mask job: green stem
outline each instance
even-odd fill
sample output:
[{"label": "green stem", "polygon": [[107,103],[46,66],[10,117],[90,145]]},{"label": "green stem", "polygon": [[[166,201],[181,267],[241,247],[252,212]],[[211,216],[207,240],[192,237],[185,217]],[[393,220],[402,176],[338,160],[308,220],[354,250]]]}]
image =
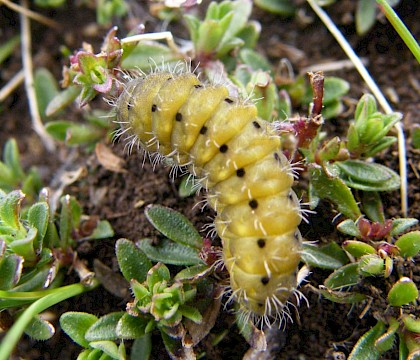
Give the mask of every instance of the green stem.
[{"label": "green stem", "polygon": [[68,287],[63,287],[61,288],[51,289],[40,291],[26,292],[22,292],[4,291],[0,290],[0,299],[6,299],[27,300],[36,300],[46,296],[54,293],[61,292],[63,288],[67,288]]},{"label": "green stem", "polygon": [[418,43],[402,21],[386,0],[376,0],[376,1],[384,14],[402,39],[415,57],[420,64],[420,47]]},{"label": "green stem", "polygon": [[54,289],[55,291],[48,294],[31,304],[21,315],[14,324],[8,331],[0,345],[0,360],[7,360],[21,337],[25,329],[33,317],[48,308],[67,299],[81,294],[88,291],[92,290],[98,286],[99,286],[99,282],[94,278],[91,286],[86,286],[80,283],[65,286],[58,289]]}]

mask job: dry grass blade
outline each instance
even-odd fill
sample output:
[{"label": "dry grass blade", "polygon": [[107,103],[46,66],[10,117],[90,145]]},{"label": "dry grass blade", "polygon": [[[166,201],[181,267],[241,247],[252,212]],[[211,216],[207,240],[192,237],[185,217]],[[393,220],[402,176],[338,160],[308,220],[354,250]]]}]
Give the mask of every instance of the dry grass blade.
[{"label": "dry grass blade", "polygon": [[28,7],[21,6],[12,2],[8,0],[0,0],[0,4],[2,3],[6,6],[15,11],[43,24],[56,29],[61,29],[61,25],[55,21],[52,20],[27,8]]},{"label": "dry grass blade", "polygon": [[13,77],[4,87],[0,89],[0,102],[4,101],[24,80],[24,72],[25,71],[21,70],[20,71],[16,73]]},{"label": "dry grass blade", "polygon": [[[55,145],[53,140],[46,131],[41,119],[38,108],[38,104],[35,92],[34,84],[33,71],[31,52],[31,44],[30,21],[28,17],[22,13],[20,14],[21,24],[22,48],[22,57],[24,72],[26,93],[27,93],[32,121],[34,129],[42,140],[48,151],[54,151]],[[22,0],[22,7],[27,9],[28,5],[26,0]]]}]

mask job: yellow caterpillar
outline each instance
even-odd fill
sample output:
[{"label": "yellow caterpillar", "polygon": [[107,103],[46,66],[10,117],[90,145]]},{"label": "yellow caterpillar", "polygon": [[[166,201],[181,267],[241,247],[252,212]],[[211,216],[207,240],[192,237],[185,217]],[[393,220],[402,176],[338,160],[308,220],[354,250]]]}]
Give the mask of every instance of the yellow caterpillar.
[{"label": "yellow caterpillar", "polygon": [[272,319],[282,318],[288,314],[285,305],[297,286],[297,267],[300,260],[301,236],[297,227],[301,220],[301,212],[298,199],[292,189],[293,177],[291,165],[280,149],[280,140],[271,124],[259,118],[254,103],[229,96],[228,89],[222,85],[202,83],[192,72],[157,71],[151,74],[132,79],[127,84],[116,105],[117,120],[123,127],[120,132],[128,134],[132,145],[139,144],[147,151],[171,158],[177,165],[185,167],[196,177],[208,191],[207,202],[217,213],[214,226],[223,243],[223,261],[230,275],[231,298],[237,301],[242,315],[262,324],[270,324]]}]

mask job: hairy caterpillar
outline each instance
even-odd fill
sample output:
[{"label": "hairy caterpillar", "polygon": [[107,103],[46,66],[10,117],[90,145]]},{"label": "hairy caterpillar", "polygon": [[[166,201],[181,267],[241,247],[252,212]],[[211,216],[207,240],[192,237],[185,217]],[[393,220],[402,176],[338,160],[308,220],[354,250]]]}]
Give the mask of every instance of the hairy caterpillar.
[{"label": "hairy caterpillar", "polygon": [[271,320],[288,316],[286,304],[291,294],[297,294],[297,267],[300,260],[301,237],[297,227],[301,220],[301,212],[298,199],[291,188],[293,181],[292,167],[280,149],[280,139],[271,124],[259,118],[254,103],[230,96],[227,88],[221,84],[203,84],[194,73],[157,70],[151,74],[132,79],[126,84],[125,89],[116,102],[117,122],[123,126],[119,133],[129,134],[128,140],[132,146],[138,144],[149,153],[157,153],[159,157],[169,157],[179,166],[187,168],[190,173],[197,177],[208,192],[207,201],[216,212],[215,227],[223,243],[223,261],[230,275],[230,297],[239,303],[241,314],[258,322],[270,324]]}]

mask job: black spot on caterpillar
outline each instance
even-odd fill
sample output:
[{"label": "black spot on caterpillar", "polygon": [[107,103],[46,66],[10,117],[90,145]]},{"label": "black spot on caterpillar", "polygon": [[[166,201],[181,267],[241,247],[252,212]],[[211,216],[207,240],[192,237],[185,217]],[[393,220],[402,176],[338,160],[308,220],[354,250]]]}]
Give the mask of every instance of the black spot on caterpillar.
[{"label": "black spot on caterpillar", "polygon": [[301,220],[301,211],[296,195],[291,189],[293,181],[292,167],[280,150],[280,140],[272,125],[257,117],[257,109],[253,103],[230,96],[226,87],[222,85],[201,83],[195,74],[189,72],[175,73],[164,71],[157,71],[151,74],[130,80],[116,103],[117,122],[122,124],[121,134],[126,132],[131,145],[138,144],[148,152],[171,158],[176,165],[186,167],[190,173],[197,177],[208,193],[207,202],[217,213],[214,224],[223,244],[223,261],[230,275],[230,299],[237,300],[242,315],[262,324],[270,324],[273,319],[289,316],[286,305],[291,295],[297,293],[297,267],[300,261],[301,237],[297,227]]}]

